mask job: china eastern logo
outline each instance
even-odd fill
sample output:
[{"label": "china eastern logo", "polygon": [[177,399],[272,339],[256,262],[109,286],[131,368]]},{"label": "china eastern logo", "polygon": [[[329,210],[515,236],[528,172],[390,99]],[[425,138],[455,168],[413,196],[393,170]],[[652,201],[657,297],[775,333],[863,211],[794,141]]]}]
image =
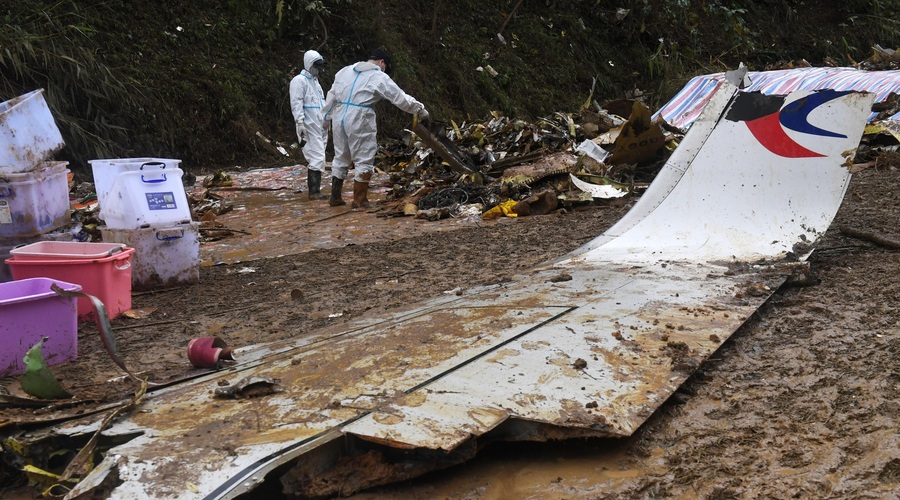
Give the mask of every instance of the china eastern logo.
[{"label": "china eastern logo", "polygon": [[848,91],[823,90],[809,95],[784,105],[785,96],[768,96],[761,93],[739,93],[725,117],[727,120],[745,122],[749,130],[761,145],[774,154],[790,158],[806,158],[823,157],[827,155],[810,150],[797,142],[786,133],[785,129],[809,135],[832,138],[844,138],[848,136],[817,127],[809,123],[809,116],[815,109],[852,92]]}]

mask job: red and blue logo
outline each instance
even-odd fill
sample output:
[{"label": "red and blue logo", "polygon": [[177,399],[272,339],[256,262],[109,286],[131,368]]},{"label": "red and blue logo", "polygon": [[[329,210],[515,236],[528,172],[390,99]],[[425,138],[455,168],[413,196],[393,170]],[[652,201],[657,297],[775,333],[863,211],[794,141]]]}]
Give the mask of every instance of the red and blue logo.
[{"label": "red and blue logo", "polygon": [[739,93],[725,117],[728,120],[745,122],[749,130],[761,145],[774,154],[790,158],[806,158],[823,157],[827,155],[810,150],[797,142],[786,133],[785,129],[809,135],[833,138],[846,138],[846,135],[823,129],[808,123],[809,116],[815,109],[852,92],[848,91],[837,91],[828,89],[814,93],[784,105],[785,96],[768,96],[761,93]]}]

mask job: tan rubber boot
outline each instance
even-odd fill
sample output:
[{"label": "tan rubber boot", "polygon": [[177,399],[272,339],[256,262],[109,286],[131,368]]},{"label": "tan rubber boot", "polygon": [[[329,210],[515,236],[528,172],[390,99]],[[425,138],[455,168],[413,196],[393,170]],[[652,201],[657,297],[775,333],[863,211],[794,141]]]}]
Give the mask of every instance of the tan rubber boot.
[{"label": "tan rubber boot", "polygon": [[363,181],[355,181],[353,189],[353,198],[352,208],[367,208],[371,207],[371,204],[367,198],[368,185],[371,177],[371,173],[367,173],[362,175]]},{"label": "tan rubber boot", "polygon": [[335,207],[339,206],[346,205],[346,203],[342,198],[342,189],[344,180],[332,176],[331,186],[331,190],[329,202],[329,206]]}]

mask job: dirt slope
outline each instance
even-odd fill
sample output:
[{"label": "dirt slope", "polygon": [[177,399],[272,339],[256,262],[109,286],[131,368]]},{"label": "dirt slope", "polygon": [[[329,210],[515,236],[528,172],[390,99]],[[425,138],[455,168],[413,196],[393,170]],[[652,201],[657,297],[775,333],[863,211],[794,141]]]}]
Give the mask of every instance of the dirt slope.
[{"label": "dirt slope", "polygon": [[[277,154],[260,136],[289,145],[296,140],[288,104],[287,83],[300,71],[303,50],[319,49],[330,64],[322,83],[327,91],[337,69],[366,57],[373,46],[389,48],[398,67],[392,76],[406,91],[428,105],[434,120],[480,120],[494,110],[527,122],[559,111],[572,113],[591,96],[599,102],[641,94],[653,110],[669,99],[691,76],[735,68],[740,61],[754,69],[801,64],[849,66],[870,56],[875,43],[892,49],[900,45],[900,32],[895,21],[898,0],[861,0],[842,2],[681,1],[527,2],[512,0],[399,1],[271,0],[248,2],[193,1],[125,1],[37,0],[16,3],[5,0],[7,16],[0,18],[0,96],[5,100],[42,86],[68,146],[61,154],[84,177],[91,175],[86,161],[93,158],[168,157],[184,159],[183,168],[195,171],[297,161]],[[408,115],[383,105],[379,115],[381,137],[394,139],[408,123]]]}]

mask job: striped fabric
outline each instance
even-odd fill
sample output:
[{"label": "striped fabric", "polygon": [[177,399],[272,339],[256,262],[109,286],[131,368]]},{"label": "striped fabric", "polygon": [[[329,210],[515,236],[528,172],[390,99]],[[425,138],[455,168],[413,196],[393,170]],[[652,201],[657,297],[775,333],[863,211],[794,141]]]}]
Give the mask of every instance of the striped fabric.
[{"label": "striped fabric", "polygon": [[[759,91],[768,95],[786,94],[796,90],[815,90],[826,89],[868,91],[876,94],[876,102],[883,102],[892,92],[900,94],[900,70],[880,71],[866,71],[849,68],[828,68],[803,68],[747,73],[752,84],[744,91]],[[685,131],[699,115],[704,107],[724,78],[724,72],[694,77],[666,104],[654,114],[653,119],[661,117],[674,126]],[[900,120],[900,112],[891,116],[890,120]],[[868,121],[872,121],[878,113],[872,113]]]}]

